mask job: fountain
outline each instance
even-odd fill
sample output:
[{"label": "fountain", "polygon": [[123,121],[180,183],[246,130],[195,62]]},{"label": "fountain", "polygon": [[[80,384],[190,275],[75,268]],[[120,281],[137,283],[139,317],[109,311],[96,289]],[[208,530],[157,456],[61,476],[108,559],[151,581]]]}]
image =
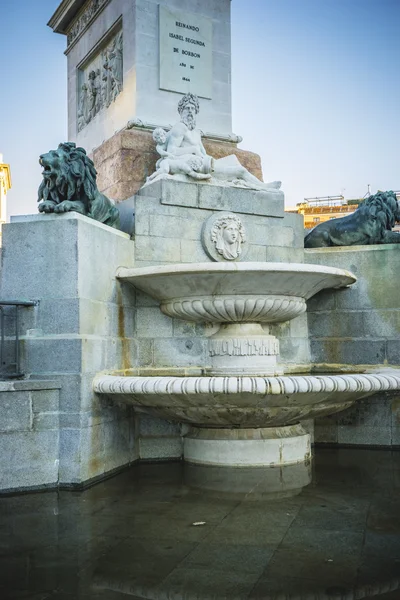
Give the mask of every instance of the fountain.
[{"label": "fountain", "polygon": [[346,270],[311,265],[276,263],[207,263],[118,269],[117,277],[159,301],[161,311],[171,317],[197,322],[217,323],[220,327],[209,339],[210,365],[201,365],[201,374],[185,376],[153,376],[122,377],[117,375],[99,375],[94,382],[94,391],[132,404],[138,411],[191,425],[184,439],[184,458],[191,463],[224,466],[279,466],[307,461],[311,457],[310,436],[301,425],[302,420],[335,413],[349,407],[360,398],[382,390],[398,389],[400,382],[399,373],[378,373],[327,375],[284,375],[284,364],[279,363],[279,341],[268,331],[268,325],[293,319],[306,310],[306,300],[323,289],[348,286],[356,281],[356,277]]},{"label": "fountain", "polygon": [[[399,371],[307,375],[307,365],[303,363],[300,374],[293,374],[293,367],[280,357],[279,341],[270,327],[290,321],[306,312],[306,301],[322,290],[346,288],[356,283],[356,277],[347,270],[303,263],[302,223],[290,221],[283,208],[284,198],[279,181],[264,183],[244,168],[233,154],[216,160],[206,153],[195,119],[200,107],[198,98],[190,92],[181,98],[178,108],[181,120],[167,132],[160,128],[154,130],[153,137],[160,157],[156,168],[136,197],[135,213],[136,230],[140,235],[137,244],[145,241],[147,265],[132,268],[120,267],[115,275],[123,286],[130,285],[159,303],[162,313],[173,319],[210,324],[215,328],[208,340],[208,358],[190,370],[178,371],[172,366],[161,377],[157,372],[158,362],[144,374],[103,373],[96,376],[93,386],[94,391],[135,407],[136,411],[185,424],[189,427],[184,438],[184,459],[192,464],[237,467],[279,466],[307,462],[311,456],[310,434],[302,427],[302,421],[332,414],[348,408],[359,399],[376,392],[400,389]],[[248,253],[255,250],[258,226],[264,227],[267,258],[273,241],[276,221],[280,222],[280,235],[289,234],[287,244],[292,253],[289,260],[251,261]],[[158,264],[164,259],[167,224],[172,214],[174,226],[183,225],[177,232],[181,260]],[[209,261],[197,260],[184,248],[192,229]],[[149,212],[157,214],[166,222],[149,222]]]},{"label": "fountain", "polygon": [[[322,290],[348,287],[356,282],[356,277],[344,269],[304,264],[300,244],[295,248],[295,237],[303,225],[298,222],[290,227],[283,209],[283,195],[278,180],[265,184],[243,167],[234,155],[216,160],[207,154],[195,122],[200,100],[190,92],[181,98],[177,108],[182,119],[167,132],[160,128],[154,130],[153,137],[160,157],[155,170],[136,197],[135,218],[138,233],[145,232],[148,251],[158,245],[158,257],[165,258],[164,237],[169,215],[174,214],[174,223],[194,229],[210,262],[190,260],[161,265],[149,253],[150,265],[131,268],[120,267],[115,275],[122,285],[131,285],[159,303],[162,313],[173,319],[214,325],[215,330],[208,340],[208,358],[189,372],[178,372],[171,366],[162,377],[157,374],[158,363],[144,375],[99,374],[94,381],[94,391],[135,406],[136,411],[189,425],[189,429],[184,438],[184,459],[194,464],[235,467],[274,466],[306,462],[311,456],[310,434],[302,427],[302,421],[339,412],[365,396],[383,390],[399,389],[400,381],[399,373],[355,373],[317,375],[305,374],[306,364],[297,376],[280,356],[279,342],[270,327],[295,319],[306,311],[306,301]],[[281,235],[291,231],[290,245],[297,260],[253,261],[247,258],[256,229],[263,223],[266,237],[273,237],[274,221],[282,219]],[[176,212],[165,212],[165,223],[158,223],[159,237],[155,238],[156,223],[149,225],[149,210],[161,214],[163,203]],[[178,232],[181,259],[185,252],[185,228]]]}]

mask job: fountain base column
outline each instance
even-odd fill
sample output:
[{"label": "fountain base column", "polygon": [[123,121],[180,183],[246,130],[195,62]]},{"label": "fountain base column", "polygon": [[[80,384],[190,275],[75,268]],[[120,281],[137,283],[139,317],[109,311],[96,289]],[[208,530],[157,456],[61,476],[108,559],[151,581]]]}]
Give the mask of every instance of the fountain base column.
[{"label": "fountain base column", "polygon": [[223,323],[218,331],[209,338],[209,350],[212,368],[207,370],[208,374],[220,376],[235,375],[244,375],[273,376],[283,374],[283,369],[276,363],[279,355],[279,340],[262,327],[260,323]]},{"label": "fountain base column", "polygon": [[237,467],[262,466],[279,466],[304,462],[311,459],[311,446],[310,435],[298,424],[288,426],[267,428],[231,429],[202,428],[192,427],[184,439],[184,460],[192,463],[199,464]]}]

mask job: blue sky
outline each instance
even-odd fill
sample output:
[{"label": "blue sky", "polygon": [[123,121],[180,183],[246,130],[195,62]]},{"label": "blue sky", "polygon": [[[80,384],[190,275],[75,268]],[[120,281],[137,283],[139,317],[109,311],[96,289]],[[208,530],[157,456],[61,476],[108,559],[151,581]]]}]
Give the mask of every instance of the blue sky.
[{"label": "blue sky", "polygon": [[[346,197],[363,196],[369,183],[373,192],[379,189],[400,189],[399,147],[400,131],[400,0],[232,0],[232,73],[233,131],[244,137],[241,147],[261,154],[265,180],[281,179],[287,206],[293,206],[303,198],[344,193]],[[59,0],[12,0],[0,0],[2,10],[0,48],[3,65],[2,90],[0,96],[0,151],[11,165],[13,187],[8,196],[8,214],[33,213],[37,211],[36,196],[41,177],[38,156],[66,139],[67,130],[65,37],[53,33],[46,23],[58,5]]]}]

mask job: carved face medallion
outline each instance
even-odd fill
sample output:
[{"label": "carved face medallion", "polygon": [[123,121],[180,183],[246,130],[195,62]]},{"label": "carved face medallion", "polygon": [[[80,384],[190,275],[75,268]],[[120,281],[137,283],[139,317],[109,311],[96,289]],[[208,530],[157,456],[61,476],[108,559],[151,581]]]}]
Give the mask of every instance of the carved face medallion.
[{"label": "carved face medallion", "polygon": [[206,223],[203,232],[203,244],[209,256],[215,260],[227,260],[232,261],[241,259],[245,246],[246,238],[244,226],[240,218],[233,213],[223,213],[218,215],[213,215]]}]

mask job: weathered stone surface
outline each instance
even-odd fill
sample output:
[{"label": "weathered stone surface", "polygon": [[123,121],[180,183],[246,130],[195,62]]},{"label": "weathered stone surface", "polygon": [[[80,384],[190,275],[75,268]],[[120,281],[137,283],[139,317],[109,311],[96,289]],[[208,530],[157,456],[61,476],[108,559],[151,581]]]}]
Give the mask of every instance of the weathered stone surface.
[{"label": "weathered stone surface", "polygon": [[124,181],[113,184],[101,191],[111,198],[116,202],[121,202],[131,197],[137,193],[142,186],[144,182],[135,180],[127,180],[129,181]]},{"label": "weathered stone surface", "polygon": [[59,431],[60,421],[60,416],[58,411],[56,412],[42,413],[34,415],[33,422],[33,428],[35,431],[50,430],[54,430]]},{"label": "weathered stone surface", "polygon": [[53,389],[45,390],[47,389],[36,390],[35,391],[33,387],[31,392],[32,404],[32,409],[34,413],[38,413],[55,412],[59,410],[59,389]]},{"label": "weathered stone surface", "polygon": [[156,419],[146,415],[141,415],[139,422],[139,429],[141,437],[155,437],[176,436],[180,437],[181,433],[179,424],[159,419]]},{"label": "weathered stone surface", "polygon": [[59,430],[54,430],[30,432],[29,431],[0,435],[0,453],[2,457],[2,468],[0,472],[0,487],[1,491],[12,490],[20,490],[57,484],[59,472],[58,458],[59,454]]},{"label": "weathered stone surface", "polygon": [[[398,338],[399,328],[399,306],[397,281],[393,276],[398,260],[398,249],[392,245],[353,247],[306,250],[306,261],[340,267],[346,266],[357,275],[358,281],[352,288],[335,293],[321,292],[308,302],[308,318],[312,355],[314,362],[355,365],[400,364],[400,355]],[[316,438],[320,443],[336,442],[345,444],[376,445],[398,444],[400,424],[393,420],[393,413],[384,397],[373,396],[359,404],[349,412],[329,421],[317,422],[315,431],[320,431]]]},{"label": "weathered stone surface", "polygon": [[136,333],[139,338],[159,338],[172,337],[173,320],[160,312],[159,307],[138,307],[136,315]]},{"label": "weathered stone surface", "polygon": [[226,429],[222,430],[202,428],[203,429],[192,428],[189,433],[184,439],[184,458],[190,462],[197,464],[232,467],[271,466],[276,467],[287,464],[303,463],[311,457],[311,449],[310,435],[300,425],[289,427],[254,429]]},{"label": "weathered stone surface", "polygon": [[250,190],[238,187],[227,187],[214,185],[198,184],[199,196],[198,203],[200,208],[216,210],[230,210],[233,212],[255,214],[266,216],[279,217],[284,217],[284,196],[282,191],[258,191]]},{"label": "weathered stone surface", "polygon": [[140,451],[140,457],[142,460],[161,459],[174,459],[181,458],[183,454],[183,441],[181,437],[171,437],[163,436],[158,438],[148,437],[141,438],[139,441]]},{"label": "weathered stone surface", "polygon": [[154,364],[161,367],[172,367],[189,366],[200,367],[208,363],[207,356],[207,341],[204,339],[192,338],[159,339],[154,342]]},{"label": "weathered stone surface", "polygon": [[32,429],[32,417],[31,396],[29,391],[1,392],[0,397],[0,432],[5,432],[28,431]]},{"label": "weathered stone surface", "polygon": [[140,196],[147,196],[155,198],[159,198],[162,204],[170,204],[175,206],[198,207],[198,190],[199,186],[197,184],[171,180],[158,180],[150,183],[140,190]]}]

